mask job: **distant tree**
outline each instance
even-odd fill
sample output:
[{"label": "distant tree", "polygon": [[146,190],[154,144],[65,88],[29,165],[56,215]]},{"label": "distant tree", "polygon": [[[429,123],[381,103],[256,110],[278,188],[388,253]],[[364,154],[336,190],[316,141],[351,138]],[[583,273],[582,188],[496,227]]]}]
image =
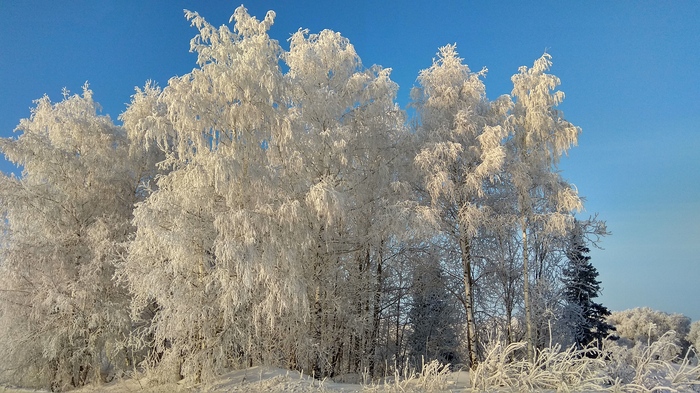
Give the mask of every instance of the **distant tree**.
[{"label": "distant tree", "polygon": [[657,340],[663,334],[671,330],[675,331],[683,336],[687,335],[690,329],[690,320],[687,316],[680,314],[671,314],[646,307],[640,307],[622,311],[612,312],[608,318],[608,322],[616,326],[617,332],[621,338],[625,338],[633,341],[652,342]]},{"label": "distant tree", "polygon": [[591,257],[587,255],[590,251],[586,245],[581,226],[577,221],[571,234],[566,254],[568,263],[563,272],[564,294],[566,302],[564,320],[568,322],[573,341],[577,347],[581,348],[594,341],[599,349],[602,344],[602,340],[609,336],[616,328],[605,320],[611,313],[605,306],[594,301],[600,293],[600,282],[597,278],[599,274],[597,270],[590,261]]},{"label": "distant tree", "polygon": [[673,332],[673,334],[666,335],[664,339],[672,340],[678,349],[676,356],[683,354],[690,344],[685,340],[691,329],[691,319],[684,315],[676,313],[671,314],[646,307],[641,307],[622,311],[614,312],[607,318],[607,322],[615,326],[621,343],[629,346],[638,345],[648,345],[661,339],[666,333]]},{"label": "distant tree", "polygon": [[689,342],[689,344],[693,346],[696,352],[696,356],[700,355],[700,321],[694,321],[690,326],[689,331],[685,339]]}]

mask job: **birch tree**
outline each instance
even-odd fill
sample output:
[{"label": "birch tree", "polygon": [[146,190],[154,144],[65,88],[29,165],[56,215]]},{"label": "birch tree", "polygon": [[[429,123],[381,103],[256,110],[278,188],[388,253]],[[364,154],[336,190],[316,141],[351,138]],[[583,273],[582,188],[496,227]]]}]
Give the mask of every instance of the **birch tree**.
[{"label": "birch tree", "polygon": [[513,184],[517,197],[517,216],[521,233],[523,268],[523,289],[528,348],[528,358],[533,361],[534,353],[534,337],[531,305],[530,280],[529,231],[537,225],[543,231],[547,233],[565,234],[574,221],[571,212],[582,209],[582,203],[575,188],[564,180],[557,170],[559,159],[571,146],[576,144],[580,129],[564,119],[562,113],[555,107],[564,100],[564,92],[553,90],[561,83],[557,77],[547,73],[551,65],[551,56],[545,53],[542,57],[536,60],[532,68],[520,67],[519,72],[512,77],[513,87],[512,93],[515,103],[507,124],[512,136],[508,144],[509,154],[507,171]]},{"label": "birch tree", "polygon": [[0,175],[0,208],[5,221],[4,241],[0,250],[1,309],[0,314],[3,366],[10,366],[19,372],[18,377],[25,382],[47,384],[53,390],[61,390],[101,380],[112,369],[133,364],[123,346],[131,326],[127,309],[129,300],[126,290],[112,281],[115,265],[123,251],[122,245],[131,231],[130,220],[139,180],[128,163],[128,144],[123,130],[113,124],[109,117],[97,114],[98,106],[86,84],[81,95],[70,95],[65,90],[62,102],[52,103],[47,96],[37,100],[29,118],[22,120],[16,130],[21,133],[19,137],[0,140],[0,149],[9,160],[22,168],[21,178]]},{"label": "birch tree", "polygon": [[[289,137],[290,130],[284,116],[286,105],[282,100],[284,85],[279,63],[280,46],[266,34],[275,19],[271,11],[260,22],[240,6],[230,19],[235,22],[233,32],[225,26],[216,29],[196,13],[186,12],[187,17],[199,31],[190,46],[198,55],[198,67],[185,76],[172,78],[161,92],[145,91],[127,111],[125,120],[148,103],[157,109],[142,122],[131,122],[137,129],[130,131],[162,149],[165,158],[159,165],[168,171],[156,179],[157,188],[135,211],[134,224],[138,229],[121,272],[134,296],[133,312],[135,317],[151,307],[156,312],[142,337],[152,343],[151,362],[163,378],[207,379],[227,368],[274,361],[280,319],[285,318],[290,326],[304,318],[306,299],[300,296],[300,260],[287,251],[298,249],[293,234],[298,203],[279,194],[274,187],[273,141],[277,143]],[[156,95],[148,101],[143,94]]]},{"label": "birch tree", "polygon": [[421,147],[415,158],[416,167],[423,177],[423,186],[431,199],[430,214],[438,224],[439,236],[448,236],[451,246],[458,249],[461,262],[464,288],[464,306],[466,311],[469,360],[472,367],[476,365],[476,330],[474,318],[473,281],[473,270],[474,257],[472,253],[474,238],[489,218],[489,207],[483,203],[485,196],[484,184],[498,175],[505,158],[505,149],[502,143],[506,135],[506,129],[501,126],[510,102],[505,97],[492,102],[486,100],[484,83],[479,79],[485,75],[486,70],[474,73],[459,58],[453,44],[441,47],[437,59],[430,68],[422,71],[418,77],[419,87],[412,92],[415,106],[420,117],[419,135]]},{"label": "birch tree", "polygon": [[[478,332],[483,332],[482,337],[488,337],[505,340],[506,346],[523,338],[517,324],[513,323],[522,303],[522,274],[521,261],[517,238],[513,224],[509,191],[504,195],[500,195],[492,189],[488,193],[488,203],[493,212],[490,222],[491,230],[479,237],[479,241],[475,244],[478,255],[484,259],[483,269],[479,278],[479,290],[475,295],[475,302],[485,317]],[[487,345],[484,340],[480,340],[481,345]],[[503,203],[497,203],[497,199],[501,199]]]},{"label": "birch tree", "polygon": [[291,195],[296,195],[305,207],[307,234],[302,253],[312,266],[308,293],[312,316],[310,332],[319,349],[311,360],[314,371],[322,375],[332,375],[338,372],[358,372],[365,368],[373,374],[380,324],[381,298],[387,260],[391,249],[405,228],[405,213],[408,209],[401,205],[400,192],[404,188],[399,178],[400,165],[405,159],[402,155],[401,145],[405,133],[403,115],[394,102],[398,87],[390,78],[390,70],[376,66],[366,69],[349,41],[338,33],[327,30],[315,35],[301,29],[290,38],[290,51],[283,56],[288,67],[290,114],[294,135],[279,147],[287,161],[285,178]]}]

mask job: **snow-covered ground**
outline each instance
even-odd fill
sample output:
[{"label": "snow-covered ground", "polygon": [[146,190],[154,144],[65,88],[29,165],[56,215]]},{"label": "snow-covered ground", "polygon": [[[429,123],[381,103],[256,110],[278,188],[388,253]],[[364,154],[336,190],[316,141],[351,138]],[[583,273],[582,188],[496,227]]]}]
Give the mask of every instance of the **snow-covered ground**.
[{"label": "snow-covered ground", "polygon": [[[627,392],[631,393],[668,392],[700,392],[700,366],[695,358],[672,361],[663,359],[664,350],[669,348],[670,343],[661,340],[645,348],[629,348],[613,345],[606,350],[610,359],[580,357],[581,351],[572,349],[561,351],[556,347],[542,350],[535,365],[523,360],[503,361],[516,349],[521,348],[523,343],[514,343],[505,347],[497,345],[490,348],[485,359],[472,371],[450,372],[448,366],[435,361],[423,364],[421,372],[403,371],[410,378],[396,378],[389,376],[380,380],[363,380],[363,376],[355,374],[341,376],[337,378],[319,380],[303,373],[267,366],[259,366],[227,373],[208,383],[194,384],[185,380],[178,383],[158,384],[146,374],[139,374],[134,378],[117,380],[107,384],[93,385],[74,390],[79,393],[120,393],[143,392],[159,393],[202,392],[347,392],[387,393],[428,392],[547,392]],[[17,393],[41,392],[45,391],[0,386],[0,392]]]},{"label": "snow-covered ground", "polygon": [[[366,384],[356,383],[341,383],[329,379],[323,380],[318,380],[298,372],[271,367],[253,367],[244,370],[234,371],[223,375],[212,383],[199,385],[192,385],[185,383],[176,383],[156,385],[151,383],[146,379],[134,379],[122,380],[99,386],[89,386],[73,391],[77,393],[115,393],[140,392],[159,393],[182,392],[280,392],[387,392],[464,392],[469,391],[469,376],[467,372],[455,372],[446,374],[444,378],[439,380],[414,378],[410,380],[397,382],[389,378],[385,383],[375,382],[370,382]],[[0,387],[0,393],[17,393],[44,392],[39,390],[4,387]],[[361,376],[346,376],[344,380],[361,380]]]}]

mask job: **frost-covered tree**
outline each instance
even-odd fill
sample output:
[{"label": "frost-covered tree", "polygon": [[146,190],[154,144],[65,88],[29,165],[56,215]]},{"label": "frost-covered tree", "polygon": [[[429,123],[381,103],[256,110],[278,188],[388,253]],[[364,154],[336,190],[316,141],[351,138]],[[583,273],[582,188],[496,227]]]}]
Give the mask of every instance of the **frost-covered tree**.
[{"label": "frost-covered tree", "polygon": [[286,165],[281,183],[287,192],[299,201],[304,219],[299,254],[309,264],[308,297],[312,315],[310,333],[317,351],[309,360],[318,375],[331,375],[341,372],[360,372],[365,369],[374,374],[381,316],[385,274],[390,256],[395,255],[407,227],[400,171],[406,159],[401,149],[405,134],[403,114],[394,103],[397,86],[389,77],[390,70],[376,66],[366,69],[349,41],[337,33],[327,30],[313,35],[302,29],[291,37],[289,50],[283,57],[289,68],[287,75],[289,108],[293,137],[273,144],[272,150],[279,149]]},{"label": "frost-covered tree", "polygon": [[691,321],[687,316],[680,314],[671,314],[651,309],[647,307],[644,307],[614,312],[607,318],[607,322],[615,326],[617,334],[620,338],[620,342],[631,346],[637,343],[648,345],[658,340],[666,333],[670,331],[676,332],[673,336],[676,343],[680,347],[687,347],[687,343],[683,342],[684,338],[688,335],[691,327]]},{"label": "frost-covered tree", "polygon": [[17,371],[14,378],[30,384],[47,384],[55,391],[98,381],[116,368],[130,367],[134,361],[123,347],[132,325],[127,310],[129,302],[127,291],[112,280],[116,263],[123,253],[123,244],[132,230],[130,223],[133,205],[138,198],[138,175],[128,162],[129,150],[125,133],[108,118],[97,114],[98,106],[92,99],[92,93],[85,85],[82,96],[65,93],[63,101],[54,104],[46,96],[36,101],[30,118],[22,120],[16,130],[21,133],[19,137],[0,140],[0,149],[8,159],[22,168],[21,178],[0,175],[0,207],[4,221],[3,245],[0,249],[0,334],[3,368]]},{"label": "frost-covered tree", "polygon": [[133,309],[134,317],[153,310],[154,315],[141,336],[152,348],[151,359],[162,377],[205,379],[231,366],[272,361],[277,358],[278,322],[284,316],[290,325],[302,320],[306,309],[300,279],[301,259],[289,252],[299,247],[294,234],[298,204],[275,189],[273,143],[289,137],[290,127],[283,115],[287,105],[282,101],[284,84],[279,64],[280,46],[266,34],[275,19],[272,11],[260,22],[249,15],[242,6],[233,13],[234,31],[225,27],[215,28],[194,12],[186,15],[200,31],[190,44],[198,56],[198,67],[185,76],[172,78],[162,91],[145,90],[138,95],[122,118],[130,120],[130,133],[141,136],[145,143],[160,148],[165,158],[159,165],[165,173],[156,178],[155,190],[135,211],[134,224],[138,229],[121,272],[134,296]]},{"label": "frost-covered tree", "polygon": [[459,58],[454,45],[441,47],[437,59],[430,68],[422,71],[418,78],[419,85],[412,93],[420,124],[418,128],[419,150],[415,158],[415,163],[431,203],[426,211],[440,233],[435,236],[449,238],[448,247],[458,250],[464,288],[463,300],[467,318],[467,344],[470,364],[473,368],[476,363],[476,331],[474,315],[474,239],[489,220],[490,210],[485,201],[485,183],[497,177],[505,158],[505,149],[502,143],[506,135],[502,126],[510,101],[505,97],[493,102],[487,101],[484,84],[481,80],[486,70],[474,74]]},{"label": "frost-covered tree", "polygon": [[577,220],[571,234],[566,255],[569,262],[564,270],[562,279],[564,286],[565,305],[563,318],[569,325],[574,344],[580,349],[593,342],[599,349],[602,345],[602,340],[608,337],[616,328],[605,320],[611,313],[606,307],[594,300],[599,295],[601,288],[597,270],[590,261],[589,249],[586,245],[581,225]]},{"label": "frost-covered tree", "polygon": [[[482,236],[477,244],[477,252],[486,262],[479,278],[479,290],[476,294],[475,301],[486,317],[481,323],[481,337],[487,337],[504,340],[506,344],[522,340],[520,325],[517,320],[522,304],[522,276],[521,259],[519,254],[517,233],[512,222],[512,217],[503,213],[510,210],[510,206],[501,206],[504,204],[493,204],[494,199],[490,199],[490,205],[496,212],[495,216],[499,221],[494,222],[493,229],[488,235]],[[480,340],[481,344],[487,344],[484,340]]]},{"label": "frost-covered tree", "polygon": [[536,61],[531,69],[524,66],[512,77],[513,87],[512,95],[515,99],[515,104],[507,124],[511,137],[508,144],[509,157],[507,161],[507,170],[508,176],[513,185],[517,199],[516,214],[521,235],[523,268],[523,287],[526,333],[528,345],[528,357],[532,360],[534,356],[534,334],[530,282],[531,278],[530,255],[533,245],[530,239],[535,228],[540,233],[548,233],[564,235],[574,221],[571,212],[582,209],[582,203],[575,188],[563,179],[557,169],[559,159],[571,146],[576,144],[580,129],[564,119],[562,113],[555,108],[564,99],[564,93],[560,91],[552,91],[561,83],[556,76],[546,73],[551,65],[551,56],[546,53]]},{"label": "frost-covered tree", "polygon": [[[406,226],[398,169],[403,159],[398,146],[404,134],[403,114],[394,103],[397,86],[381,67],[364,68],[349,41],[331,30],[312,35],[302,30],[292,36],[288,53],[266,34],[275,16],[272,12],[259,22],[240,7],[234,14],[234,32],[223,26],[216,30],[195,13],[187,14],[200,31],[191,46],[199,55],[199,67],[184,77],[173,78],[163,90],[149,86],[137,93],[123,118],[129,135],[165,155],[151,195],[136,209],[134,222],[138,229],[122,272],[134,296],[134,314],[155,313],[142,338],[151,341],[153,362],[161,372],[171,372],[177,377],[208,377],[228,367],[256,363],[280,363],[320,375],[373,370],[381,316],[386,260],[394,254]],[[280,59],[289,67],[286,75],[281,72]]]}]

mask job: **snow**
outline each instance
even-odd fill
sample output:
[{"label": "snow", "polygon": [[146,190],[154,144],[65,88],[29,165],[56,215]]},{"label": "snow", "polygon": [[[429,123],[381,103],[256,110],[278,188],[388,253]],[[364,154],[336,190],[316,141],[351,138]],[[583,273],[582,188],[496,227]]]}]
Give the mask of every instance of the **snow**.
[{"label": "snow", "polygon": [[[364,392],[368,393],[445,392],[456,393],[465,392],[476,392],[481,390],[470,388],[470,372],[464,371],[426,375],[414,374],[410,379],[398,379],[387,377],[377,381],[362,382],[363,376],[355,374],[344,375],[337,378],[319,380],[300,372],[265,366],[259,366],[225,373],[210,383],[192,384],[185,380],[175,383],[157,384],[144,375],[135,378],[118,380],[105,384],[87,386],[71,391],[78,393],[127,393],[138,392],[161,393],[198,392],[272,392],[316,392],[339,393]],[[659,369],[652,372],[645,381],[656,380],[655,389],[662,389],[668,386],[666,373]],[[0,386],[0,393],[43,393],[49,391]],[[549,393],[557,390],[536,390],[528,389],[524,386],[498,389],[491,388],[487,391],[498,392],[527,391]],[[629,392],[648,391],[641,385],[632,384],[616,387]],[[679,390],[668,387],[670,391],[698,391],[692,386],[698,383],[692,381]],[[615,386],[605,390],[572,390],[584,393],[593,393],[614,390]],[[672,367],[678,372],[683,366],[675,363]],[[561,391],[570,391],[563,387]]]},{"label": "snow", "polygon": [[[415,378],[405,381],[395,381],[392,376],[381,382],[370,382],[361,385],[362,375],[343,375],[337,381],[347,381],[354,380],[359,383],[348,383],[338,382],[330,379],[318,380],[308,375],[303,375],[298,372],[273,367],[259,366],[242,370],[234,371],[224,374],[212,383],[197,385],[188,384],[183,382],[157,385],[151,383],[145,378],[119,380],[103,385],[91,385],[73,391],[77,393],[112,393],[145,392],[154,393],[187,392],[303,392],[419,392],[430,391],[463,392],[469,391],[469,374],[463,371],[450,373],[444,381],[445,389],[436,390],[424,384],[434,382]],[[7,387],[0,387],[0,393],[14,393],[49,392],[45,390],[36,390]]]}]

